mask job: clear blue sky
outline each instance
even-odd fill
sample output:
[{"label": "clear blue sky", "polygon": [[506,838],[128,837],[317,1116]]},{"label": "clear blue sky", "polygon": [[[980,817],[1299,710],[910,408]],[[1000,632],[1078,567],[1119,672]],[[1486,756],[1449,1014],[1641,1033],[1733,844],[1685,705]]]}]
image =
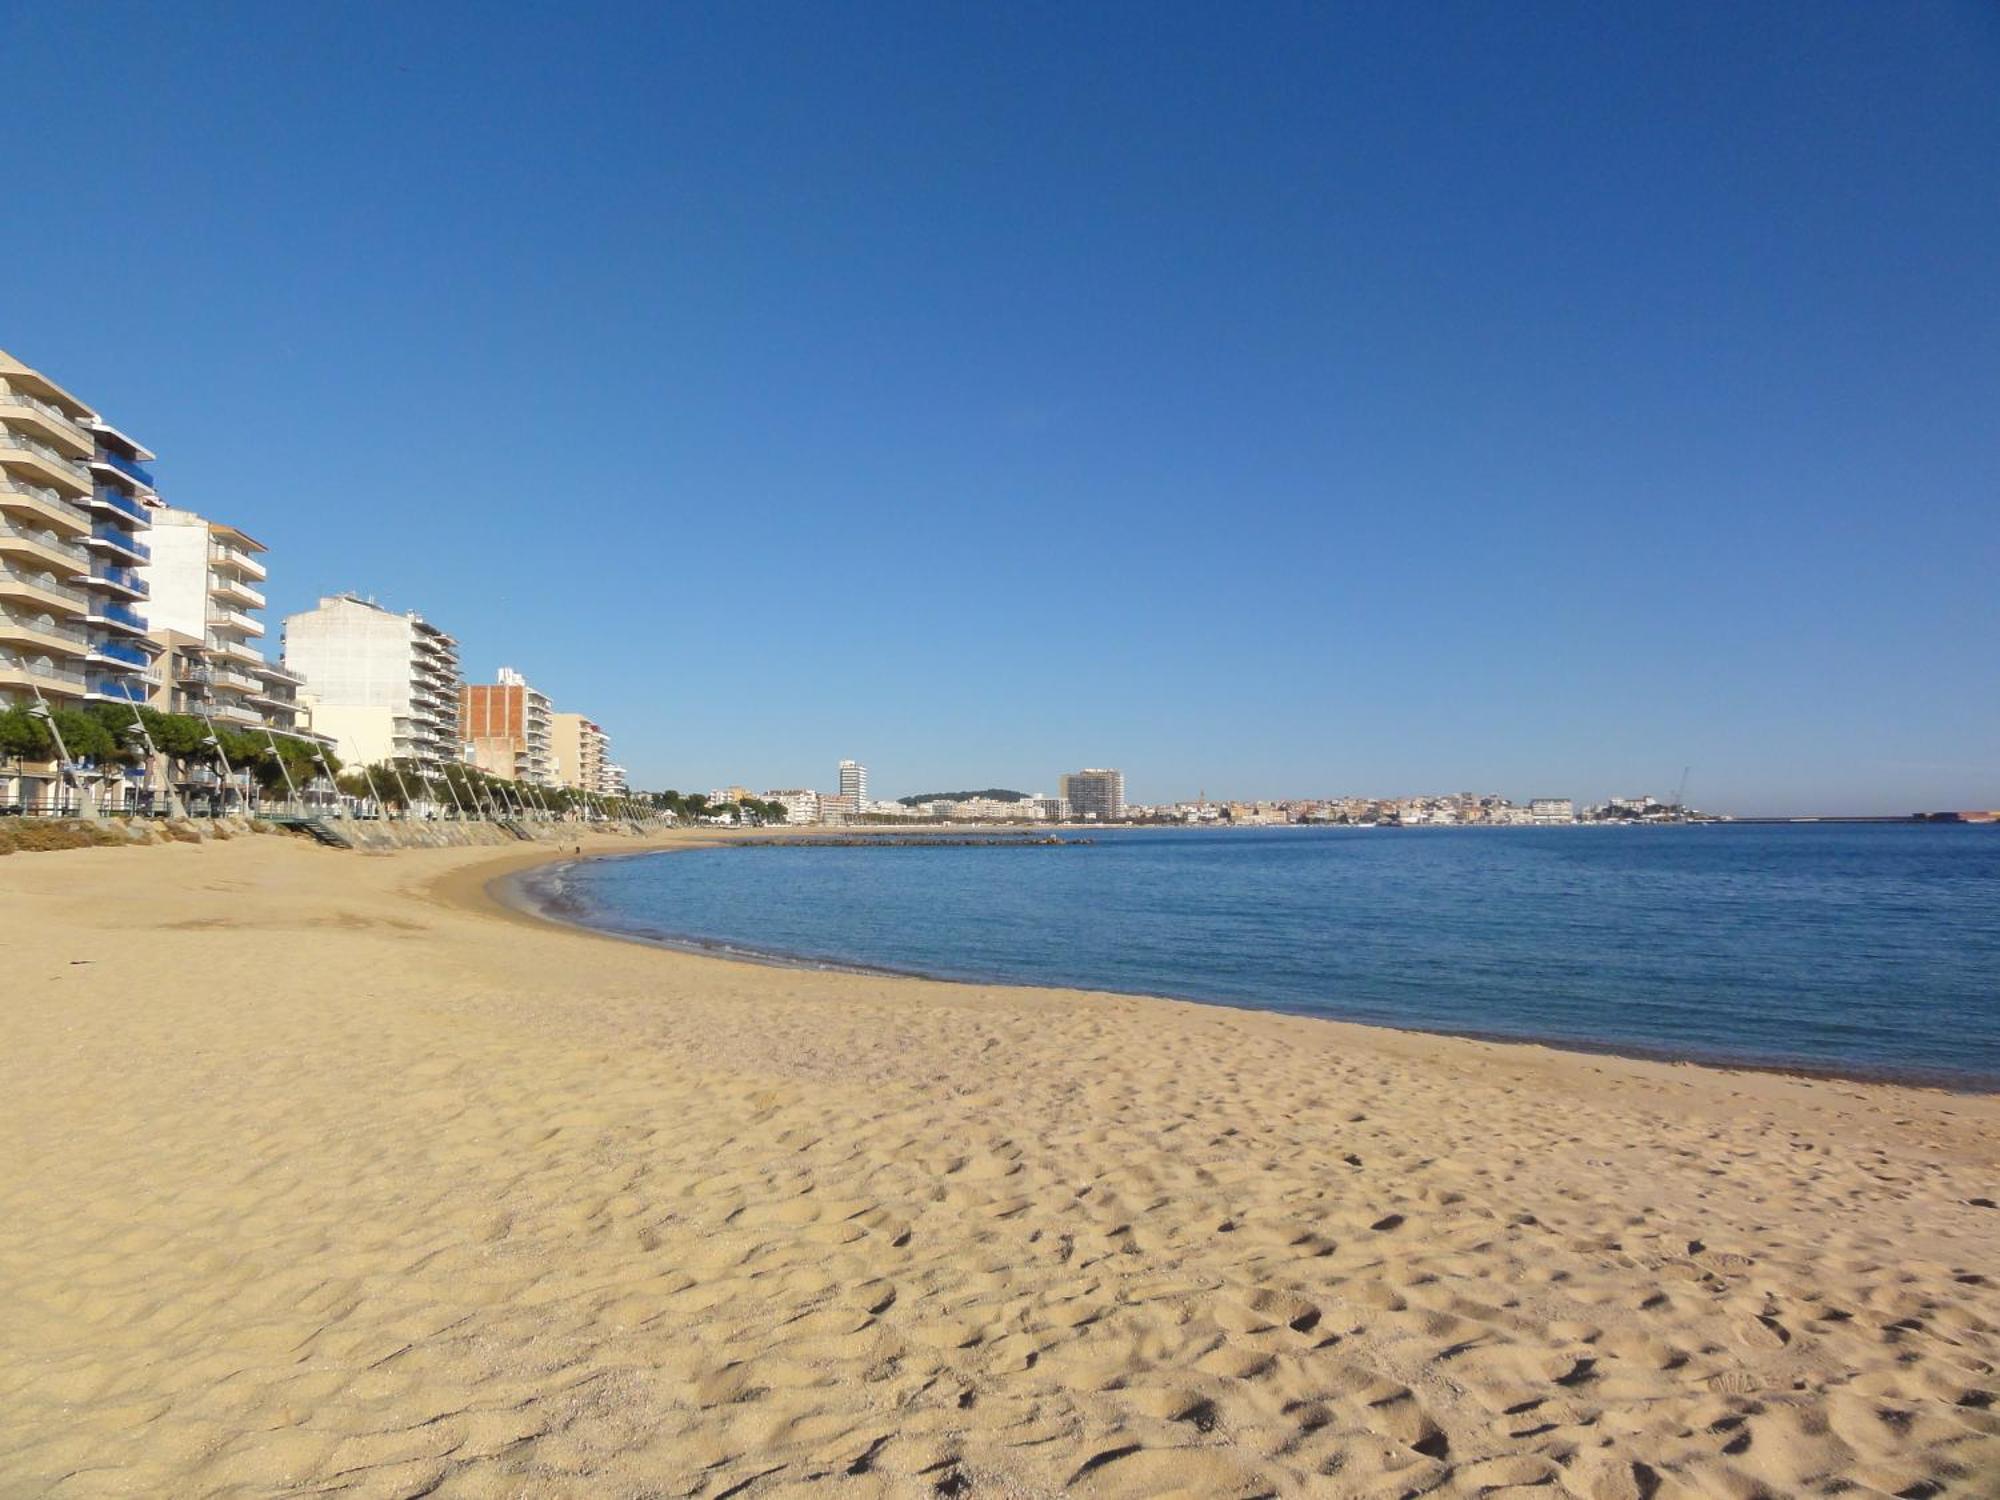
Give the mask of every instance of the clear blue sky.
[{"label": "clear blue sky", "polygon": [[641,785],[829,785],[840,756],[868,761],[880,793],[995,784],[1050,791],[1065,768],[1122,765],[1135,798],[1489,789],[1515,795],[1668,792],[1690,763],[1694,801],[1734,811],[2000,806],[2000,7],[1812,2],[1793,5],[936,6],[0,5],[14,189],[0,293],[0,339],[156,448],[168,498],[245,527],[271,546],[273,618],[341,588],[420,610],[458,636],[475,679],[504,663],[606,724]]}]

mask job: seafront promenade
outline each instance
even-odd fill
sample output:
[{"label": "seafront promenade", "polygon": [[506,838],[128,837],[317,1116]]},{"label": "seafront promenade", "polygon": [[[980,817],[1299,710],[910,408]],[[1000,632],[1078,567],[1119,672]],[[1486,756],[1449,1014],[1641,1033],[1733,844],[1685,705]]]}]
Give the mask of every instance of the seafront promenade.
[{"label": "seafront promenade", "polygon": [[[0,1028],[0,1494],[721,1495],[1566,1495],[1588,1500],[1815,1495],[1992,1496],[1999,1463],[2000,1099],[1659,1064],[1076,991],[981,987],[733,964],[563,929],[498,905],[493,880],[571,849],[427,848],[371,857],[263,835],[210,844],[23,855],[0,860],[9,994]],[[631,852],[641,840],[581,835],[586,852]]]}]

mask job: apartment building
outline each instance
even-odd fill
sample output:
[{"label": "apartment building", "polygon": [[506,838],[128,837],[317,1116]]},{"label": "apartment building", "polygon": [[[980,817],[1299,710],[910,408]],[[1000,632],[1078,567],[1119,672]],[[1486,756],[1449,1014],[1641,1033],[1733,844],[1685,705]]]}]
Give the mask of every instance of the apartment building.
[{"label": "apartment building", "polygon": [[35,701],[74,705],[92,697],[142,700],[150,655],[143,646],[144,622],[129,606],[145,592],[129,569],[146,555],[137,534],[148,527],[142,495],[151,495],[150,477],[133,456],[145,451],[102,427],[94,410],[46,377],[0,351],[0,704]]},{"label": "apartment building", "polygon": [[837,767],[838,795],[847,799],[850,810],[857,812],[866,810],[868,799],[868,767],[852,760],[842,760]]},{"label": "apartment building", "polygon": [[263,545],[240,530],[183,509],[163,507],[154,511],[150,561],[139,571],[151,589],[146,615],[156,640],[181,637],[172,653],[174,671],[187,673],[180,685],[194,711],[231,728],[257,727],[267,723],[270,698],[266,674],[271,668],[258,644],[267,629],[257,614],[265,607]]},{"label": "apartment building", "polygon": [[[153,658],[143,617],[135,608],[148,592],[133,567],[146,560],[152,476],[144,466],[153,454],[108,424],[88,405],[38,371],[0,350],[0,706],[36,703],[73,707],[87,701],[138,703],[146,700]],[[54,812],[70,805],[53,761],[16,764],[0,782],[0,804]]]},{"label": "apartment building", "polygon": [[393,758],[411,761],[425,774],[436,774],[444,763],[464,759],[459,726],[459,666],[456,640],[414,612],[396,612],[353,593],[322,597],[314,609],[287,616],[284,625],[282,670],[299,684],[295,700],[310,713],[313,730],[332,739],[340,760],[349,765],[375,764]]},{"label": "apartment building", "polygon": [[1575,821],[1575,810],[1573,798],[1532,798],[1529,805],[1529,817],[1533,823],[1569,823]]},{"label": "apartment building", "polygon": [[85,620],[89,597],[73,581],[90,569],[85,544],[93,526],[85,503],[92,487],[81,461],[95,446],[82,424],[93,415],[77,398],[0,352],[0,703],[33,702],[38,694],[53,703],[80,703],[85,691],[84,659],[90,635]]},{"label": "apartment building", "polygon": [[601,727],[581,713],[557,712],[550,715],[552,762],[552,772],[558,783],[568,789],[604,793],[604,772],[608,759],[608,739]]},{"label": "apartment building", "polygon": [[780,804],[786,809],[786,822],[793,825],[810,825],[819,823],[821,818],[821,799],[819,793],[812,789],[781,789],[767,792],[764,800]]},{"label": "apartment building", "polygon": [[549,698],[532,687],[519,671],[502,666],[492,684],[462,684],[460,707],[461,731],[470,763],[498,777],[540,786],[555,786],[553,710]]},{"label": "apartment building", "polygon": [[607,762],[603,765],[598,789],[602,795],[610,797],[623,797],[629,794],[629,777],[627,769],[621,765]]},{"label": "apartment building", "polygon": [[1124,777],[1120,769],[1088,768],[1077,772],[1063,775],[1060,779],[1059,796],[1068,806],[1073,817],[1079,820],[1116,821],[1124,818],[1126,810]]}]

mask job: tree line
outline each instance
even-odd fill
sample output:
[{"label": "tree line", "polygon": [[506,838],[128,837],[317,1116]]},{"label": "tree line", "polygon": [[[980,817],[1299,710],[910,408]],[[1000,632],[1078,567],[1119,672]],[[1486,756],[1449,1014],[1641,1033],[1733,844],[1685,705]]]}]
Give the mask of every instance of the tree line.
[{"label": "tree line", "polygon": [[[193,768],[220,770],[225,760],[232,771],[247,772],[265,792],[283,792],[289,778],[294,785],[307,783],[320,771],[318,746],[301,740],[210,724],[199,718],[137,706],[136,717],[155,747],[179,770],[175,780],[184,780]],[[127,769],[142,768],[146,753],[145,743],[135,732],[135,709],[130,704],[94,703],[79,707],[54,707],[46,722],[19,706],[0,710],[0,757],[18,761],[52,761],[58,757],[57,733],[72,762]],[[327,771],[338,772],[339,760],[330,752],[323,753]]]}]

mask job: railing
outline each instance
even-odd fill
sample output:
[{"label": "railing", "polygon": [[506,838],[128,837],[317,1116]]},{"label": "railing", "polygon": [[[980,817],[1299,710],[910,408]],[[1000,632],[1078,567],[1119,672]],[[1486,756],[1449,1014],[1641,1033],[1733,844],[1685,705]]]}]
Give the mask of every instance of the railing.
[{"label": "railing", "polygon": [[227,667],[215,667],[210,669],[211,675],[207,680],[214,683],[234,686],[251,691],[261,691],[264,686],[262,679],[252,674]]},{"label": "railing", "polygon": [[95,456],[96,460],[105,463],[139,483],[150,489],[154,487],[154,480],[150,471],[135,461],[110,451],[100,449]]},{"label": "railing", "polygon": [[262,664],[262,655],[247,643],[231,638],[222,637],[211,633],[206,638],[205,650],[222,656],[248,660]]},{"label": "railing", "polygon": [[190,661],[185,658],[177,658],[176,677],[182,683],[207,684],[213,682],[213,669]]},{"label": "railing", "polygon": [[82,628],[58,622],[51,617],[25,616],[17,612],[0,609],[0,630],[12,629],[62,640],[80,648],[87,646],[89,636]]},{"label": "railing", "polygon": [[21,540],[34,542],[65,554],[71,553],[70,544],[56,533],[22,525],[0,516],[0,535],[11,536]]},{"label": "railing", "polygon": [[238,579],[227,575],[211,572],[208,578],[209,588],[212,594],[228,594],[247,600],[253,608],[262,608],[267,604],[266,595]]},{"label": "railing", "polygon": [[25,392],[0,383],[0,404],[11,404],[34,410],[48,417],[82,437],[82,430],[74,418],[53,404]]},{"label": "railing", "polygon": [[0,475],[0,492],[17,493],[55,505],[65,506],[72,510],[78,509],[74,502],[51,487],[37,485],[15,478]]},{"label": "railing", "polygon": [[8,429],[0,429],[0,448],[11,448],[32,453],[55,465],[58,469],[75,477],[79,484],[88,483],[84,471],[70,459],[49,445]]},{"label": "railing", "polygon": [[128,532],[111,523],[100,523],[92,527],[91,535],[94,539],[110,543],[143,560],[151,561],[150,547],[139,541]]},{"label": "railing", "polygon": [[87,692],[135,703],[146,703],[148,695],[143,687],[127,678],[117,677],[98,677],[90,680],[87,685]]},{"label": "railing", "polygon": [[236,609],[225,607],[219,607],[212,610],[208,618],[209,623],[214,624],[226,625],[252,636],[263,636],[265,627],[263,623]]},{"label": "railing", "polygon": [[150,590],[148,582],[134,570],[114,564],[105,564],[93,575],[96,579],[128,589],[143,597],[149,596]]},{"label": "railing", "polygon": [[266,576],[266,566],[246,551],[226,543],[212,542],[210,549],[211,560],[227,563],[253,573],[260,578]]},{"label": "railing", "polygon": [[85,674],[80,671],[58,667],[46,660],[35,661],[23,660],[8,661],[4,656],[0,656],[0,670],[18,671],[47,682],[56,683],[82,690],[86,682]]},{"label": "railing", "polygon": [[92,492],[92,502],[105,505],[126,515],[145,526],[150,526],[151,520],[146,508],[131,497],[118,490],[97,485]]},{"label": "railing", "polygon": [[143,651],[122,642],[105,639],[91,643],[88,649],[91,655],[105,657],[142,670],[150,665],[150,660]]},{"label": "railing", "polygon": [[10,578],[19,583],[30,586],[72,602],[81,608],[88,603],[87,598],[82,591],[61,582],[50,576],[33,573],[15,567],[10,564],[0,563],[0,577]]},{"label": "railing", "polygon": [[145,630],[147,618],[128,604],[117,604],[111,600],[91,600],[90,605],[90,619],[95,620],[114,620],[123,626],[131,626],[136,630]]}]

